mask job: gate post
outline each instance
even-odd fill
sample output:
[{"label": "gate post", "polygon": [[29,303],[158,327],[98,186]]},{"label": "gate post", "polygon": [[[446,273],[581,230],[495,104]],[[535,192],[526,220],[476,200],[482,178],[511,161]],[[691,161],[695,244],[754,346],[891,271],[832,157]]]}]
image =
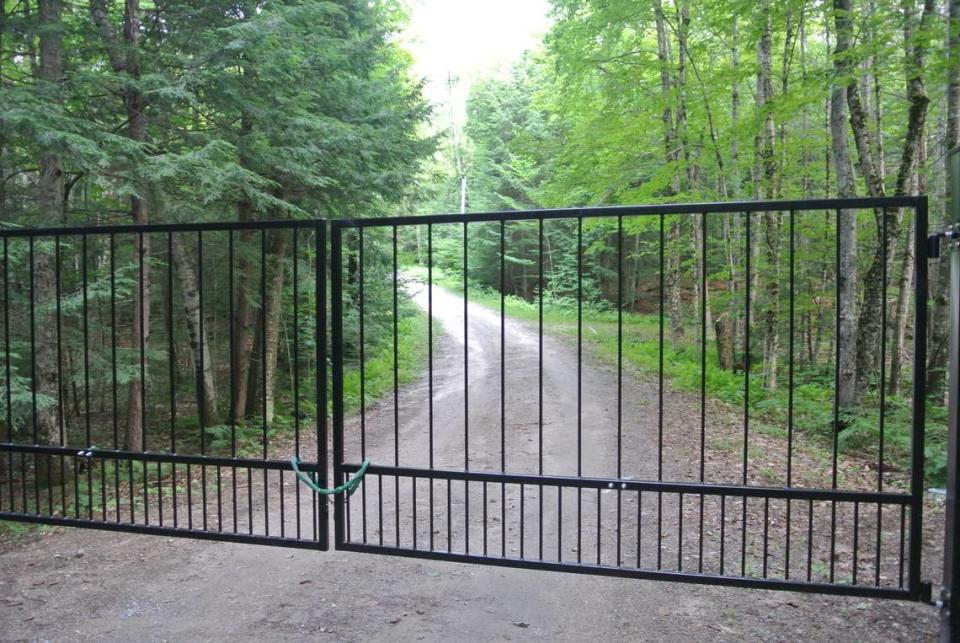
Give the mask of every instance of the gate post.
[{"label": "gate post", "polygon": [[[950,327],[949,350],[947,362],[949,375],[948,420],[948,453],[943,587],[941,593],[941,642],[954,641],[960,634],[960,528],[960,438],[960,389],[960,286],[960,245],[956,242],[951,242],[948,250],[951,275],[949,301]],[[955,148],[948,153],[948,213],[954,231],[960,231],[960,148]]]}]

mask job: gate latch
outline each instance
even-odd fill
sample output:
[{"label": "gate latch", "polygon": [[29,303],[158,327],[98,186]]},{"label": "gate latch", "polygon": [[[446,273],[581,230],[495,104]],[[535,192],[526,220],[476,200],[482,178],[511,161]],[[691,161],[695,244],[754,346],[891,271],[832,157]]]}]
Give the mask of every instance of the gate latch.
[{"label": "gate latch", "polygon": [[311,476],[309,476],[300,470],[299,466],[300,460],[294,455],[290,461],[291,465],[299,480],[316,493],[322,495],[337,495],[345,492],[349,498],[357,489],[371,463],[369,459],[365,458],[354,476],[341,485],[331,489],[319,486]]},{"label": "gate latch", "polygon": [[[930,259],[936,259],[940,257],[940,239],[947,239],[952,241],[956,240],[960,240],[960,223],[954,223],[949,225],[943,231],[930,235],[927,240],[928,247],[927,250],[927,257]],[[951,245],[958,245],[958,243],[951,243]]]}]

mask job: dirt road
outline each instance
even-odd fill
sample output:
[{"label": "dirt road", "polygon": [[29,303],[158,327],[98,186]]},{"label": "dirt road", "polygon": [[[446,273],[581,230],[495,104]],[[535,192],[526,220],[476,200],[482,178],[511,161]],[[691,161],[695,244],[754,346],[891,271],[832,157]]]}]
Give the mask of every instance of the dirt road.
[{"label": "dirt road", "polygon": [[[925,640],[935,636],[937,618],[932,608],[911,604],[756,590],[728,589],[394,558],[332,551],[323,553],[76,530],[58,530],[0,554],[0,639],[282,639],[327,638],[334,640],[711,640]],[[469,373],[464,377],[463,300],[437,289],[433,309],[444,329],[434,360],[434,467],[500,471],[500,317],[472,306],[466,331]],[[577,474],[577,350],[566,341],[544,338],[544,448],[539,449],[539,338],[531,326],[514,321],[506,324],[505,449],[507,471],[555,474]],[[392,395],[368,410],[364,420],[366,454],[375,462],[425,467],[430,461],[427,376],[402,389],[395,411]],[[578,471],[591,476],[613,476],[617,471],[616,371],[585,356],[582,365],[581,455]],[[569,562],[587,554],[566,535],[577,502],[564,495],[562,509],[555,494],[545,497],[544,529],[538,529],[539,504],[534,496],[524,504],[527,530],[520,539],[517,520],[491,523],[486,544],[491,550],[541,547]],[[656,386],[649,381],[625,374],[621,431],[623,476],[650,477],[656,472]],[[432,533],[426,503],[427,486],[420,482],[416,521],[408,503],[396,514],[391,480],[383,489],[384,523],[377,516],[378,487],[373,476],[365,480],[368,538],[409,545],[415,532],[421,545],[433,535],[446,548],[445,498],[439,485]],[[698,466],[674,440],[665,441],[664,475],[689,479]],[[470,552],[482,552],[481,487],[471,489]],[[453,550],[466,551],[462,518],[466,498],[461,491],[451,497]],[[694,400],[669,391],[664,406],[670,425],[682,424]],[[360,418],[347,423],[347,460],[359,459]],[[351,538],[362,541],[362,494],[351,502]],[[611,565],[617,549],[609,539],[602,548],[602,562]],[[625,529],[623,556],[636,554],[632,532]],[[491,518],[501,511],[499,492],[487,499]],[[604,516],[610,516],[616,505],[612,494],[601,499]],[[511,511],[518,512],[519,492],[505,499]],[[583,514],[597,513],[594,499],[585,499]],[[469,399],[468,438],[464,432],[465,392]],[[401,503],[412,490],[408,484],[400,493]]]}]

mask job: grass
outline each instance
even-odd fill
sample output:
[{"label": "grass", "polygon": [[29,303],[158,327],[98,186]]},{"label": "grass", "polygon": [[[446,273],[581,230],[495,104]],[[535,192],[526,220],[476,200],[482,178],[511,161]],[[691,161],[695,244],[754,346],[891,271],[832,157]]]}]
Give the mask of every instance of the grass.
[{"label": "grass", "polygon": [[[660,341],[660,320],[658,315],[624,312],[622,318],[622,356],[624,364],[646,375],[659,376],[662,344],[662,374],[675,390],[697,393],[705,386],[708,397],[728,405],[735,412],[743,413],[745,402],[745,375],[719,368],[716,346],[709,343],[704,357],[696,337],[676,345]],[[792,395],[794,431],[810,438],[797,445],[818,459],[829,461],[832,450],[834,419],[834,382],[832,369],[829,364],[814,368],[795,369]],[[749,414],[752,429],[777,437],[787,437],[788,411],[791,400],[786,375],[781,375],[781,386],[773,391],[764,389],[760,366],[754,366],[749,377]],[[867,396],[859,412],[840,419],[848,426],[838,436],[838,446],[842,452],[860,455],[876,461],[879,450],[879,393],[875,387]],[[884,419],[884,459],[902,470],[908,469],[911,449],[912,408],[909,399],[887,396]],[[583,342],[602,360],[616,365],[618,351],[618,323],[616,310],[585,302],[581,308]],[[926,476],[930,484],[942,484],[946,474],[946,410],[943,406],[927,403]],[[544,331],[555,335],[575,337],[578,331],[577,301],[567,298],[552,298],[548,293],[543,302]],[[509,317],[538,323],[540,316],[539,303],[508,295],[503,298],[504,311]],[[480,284],[469,283],[469,299],[498,312],[501,306],[501,293]],[[464,291],[462,277],[433,268],[434,283],[457,293]],[[427,271],[417,266],[407,270],[425,280]],[[705,380],[700,376],[704,367]]]},{"label": "grass", "polygon": [[[397,327],[398,336],[397,347],[397,381],[401,385],[412,381],[422,373],[428,357],[428,346],[424,340],[428,333],[428,321],[426,313],[418,309],[416,313],[399,321]],[[394,388],[394,353],[392,341],[381,341],[379,349],[366,356],[364,372],[364,401],[368,407]],[[345,413],[357,412],[361,405],[360,382],[361,384],[359,364],[344,369],[344,397]],[[434,338],[440,337],[441,331],[434,323]]]}]

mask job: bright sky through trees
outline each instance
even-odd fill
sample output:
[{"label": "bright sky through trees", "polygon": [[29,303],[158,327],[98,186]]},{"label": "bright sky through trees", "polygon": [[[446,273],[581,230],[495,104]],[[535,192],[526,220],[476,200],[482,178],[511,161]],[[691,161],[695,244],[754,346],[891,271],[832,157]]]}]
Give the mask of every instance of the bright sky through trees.
[{"label": "bright sky through trees", "polygon": [[463,112],[470,82],[500,66],[507,68],[526,50],[537,46],[549,25],[547,14],[549,7],[547,0],[410,0],[410,22],[406,33],[407,45],[415,60],[414,70],[416,75],[426,78],[425,96],[431,103],[441,106],[438,116],[444,115],[450,102],[447,84],[448,76],[459,80],[453,94],[452,104],[459,121]]}]

